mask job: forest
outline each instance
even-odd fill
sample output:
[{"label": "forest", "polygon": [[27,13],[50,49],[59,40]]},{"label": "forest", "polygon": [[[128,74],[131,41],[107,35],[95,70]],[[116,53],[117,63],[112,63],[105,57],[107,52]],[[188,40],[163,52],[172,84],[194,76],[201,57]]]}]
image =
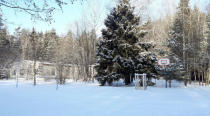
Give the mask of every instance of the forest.
[{"label": "forest", "polygon": [[[209,85],[210,79],[210,2],[206,3],[205,11],[200,9],[195,3],[193,7],[190,4],[190,0],[180,0],[175,13],[171,15],[161,16],[161,18],[155,20],[151,17],[144,14],[147,4],[140,6],[134,5],[133,1],[127,0],[121,0],[115,3],[114,7],[109,9],[109,12],[103,22],[104,26],[99,35],[98,30],[100,13],[95,12],[90,16],[92,21],[79,21],[74,23],[74,31],[69,30],[67,34],[61,35],[57,34],[56,28],[46,31],[39,31],[32,27],[29,29],[22,28],[21,26],[16,28],[13,34],[8,31],[7,24],[2,13],[0,20],[0,70],[6,70],[7,79],[9,77],[9,70],[13,63],[25,60],[30,60],[34,62],[34,82],[36,77],[37,71],[35,66],[36,62],[47,62],[54,63],[56,68],[60,84],[65,84],[65,76],[62,75],[62,69],[67,64],[73,64],[78,66],[78,73],[80,76],[79,80],[87,82],[97,80],[102,85],[113,85],[114,82],[122,80],[125,85],[129,85],[133,83],[135,73],[147,73],[147,84],[151,86],[155,84],[153,80],[165,79],[166,86],[171,87],[171,80],[183,81],[186,86],[196,81],[200,85]],[[0,5],[15,9],[17,8],[30,15],[34,21],[35,20],[50,22],[53,20],[51,16],[54,7],[41,8],[45,6],[38,6],[36,3],[34,6],[24,7],[20,6],[16,7],[12,4],[0,1]],[[159,58],[166,58],[170,59],[170,65],[164,67],[157,64]],[[61,9],[66,4],[59,0],[54,3]],[[88,69],[90,65],[94,65],[95,71],[95,75],[91,75],[92,72]],[[71,4],[75,4],[76,1],[71,1]],[[25,2],[26,6],[31,3]],[[79,1],[82,3],[89,1]]]}]

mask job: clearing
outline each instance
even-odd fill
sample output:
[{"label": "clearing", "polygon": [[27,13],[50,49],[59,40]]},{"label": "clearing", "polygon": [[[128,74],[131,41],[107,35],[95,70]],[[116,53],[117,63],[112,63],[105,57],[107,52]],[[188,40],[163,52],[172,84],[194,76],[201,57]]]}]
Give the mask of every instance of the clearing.
[{"label": "clearing", "polygon": [[69,83],[63,86],[59,86],[58,90],[55,89],[57,85],[53,84],[41,84],[34,87],[31,83],[21,83],[17,89],[14,82],[15,81],[0,81],[0,116],[210,116],[210,87],[192,87],[186,88],[182,87],[174,88],[161,88],[149,87],[147,91],[139,90],[135,90],[134,87],[100,87],[95,84],[73,83]]}]

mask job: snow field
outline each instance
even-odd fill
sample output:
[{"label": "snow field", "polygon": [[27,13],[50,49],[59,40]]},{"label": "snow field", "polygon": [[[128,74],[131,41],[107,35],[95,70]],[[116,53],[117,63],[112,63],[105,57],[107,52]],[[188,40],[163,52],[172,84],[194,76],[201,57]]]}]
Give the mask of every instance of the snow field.
[{"label": "snow field", "polygon": [[210,87],[201,87],[179,88],[163,88],[149,87],[147,91],[139,90],[135,90],[134,87],[101,87],[95,84],[74,83],[72,82],[68,84],[63,86],[59,86],[59,90],[55,90],[56,86],[55,84],[51,84],[43,85],[45,84],[38,85],[34,87],[31,83],[21,83],[17,89],[15,83],[11,83],[14,81],[0,81],[0,116],[210,116]]}]

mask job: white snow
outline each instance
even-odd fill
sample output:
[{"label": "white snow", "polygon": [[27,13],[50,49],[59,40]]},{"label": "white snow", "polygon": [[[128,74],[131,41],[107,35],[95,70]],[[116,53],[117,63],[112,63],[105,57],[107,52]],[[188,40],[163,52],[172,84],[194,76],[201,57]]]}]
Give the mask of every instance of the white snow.
[{"label": "white snow", "polygon": [[149,87],[147,91],[139,90],[135,90],[134,87],[101,87],[95,84],[75,83],[71,82],[63,86],[59,86],[58,90],[54,89],[57,87],[54,83],[40,84],[34,87],[31,82],[21,82],[18,88],[16,88],[14,80],[6,81],[0,81],[0,116],[210,116],[210,87],[193,87],[185,88],[181,87],[173,88],[165,88]]}]

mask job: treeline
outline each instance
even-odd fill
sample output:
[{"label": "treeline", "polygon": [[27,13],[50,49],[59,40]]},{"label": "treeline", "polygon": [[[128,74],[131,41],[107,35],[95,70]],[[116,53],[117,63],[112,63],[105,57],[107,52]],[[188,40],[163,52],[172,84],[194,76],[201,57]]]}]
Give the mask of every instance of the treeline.
[{"label": "treeline", "polygon": [[17,28],[14,35],[10,35],[7,30],[2,24],[0,32],[1,42],[0,40],[1,58],[0,56],[1,61],[0,63],[1,69],[8,69],[12,66],[14,62],[19,62],[23,60],[30,60],[34,61],[33,69],[34,77],[34,85],[36,85],[36,77],[37,73],[36,66],[36,62],[40,61],[54,63],[56,67],[58,74],[60,84],[65,84],[65,78],[62,74],[63,69],[66,64],[72,64],[78,67],[79,79],[85,81],[94,80],[90,77],[91,73],[89,67],[95,63],[95,45],[98,39],[97,35],[95,30],[87,31],[83,31],[77,35],[72,33],[73,32],[69,32],[64,36],[58,36],[55,29],[45,32],[39,32],[34,29],[30,30]]},{"label": "treeline", "polygon": [[[168,48],[169,46],[169,51],[168,55],[173,55],[177,59],[181,60],[184,70],[182,71],[184,74],[183,78],[186,86],[188,82],[191,83],[191,81],[199,81],[199,84],[204,83],[210,84],[209,83],[209,69],[210,53],[209,49],[210,43],[209,44],[210,36],[210,24],[209,26],[210,20],[210,12],[208,8],[207,12],[207,13],[202,12],[199,8],[195,5],[193,9],[189,6],[189,0],[181,0],[176,14],[174,18],[174,20],[169,31],[169,35],[167,43]],[[176,76],[173,77],[176,78]]]},{"label": "treeline", "polygon": [[210,5],[208,5],[205,11],[201,11],[195,4],[193,7],[189,6],[190,0],[180,0],[177,10],[176,14],[173,16],[168,15],[165,17],[153,22],[149,21],[148,25],[146,27],[148,31],[144,41],[155,41],[156,45],[155,50],[157,57],[162,57],[169,58],[171,62],[171,65],[166,67],[157,66],[158,75],[163,77],[166,81],[166,88],[169,81],[169,87],[171,87],[171,81],[173,80],[184,81],[185,85],[190,84],[192,81],[199,82],[199,84],[209,84],[210,78],[209,80],[209,76],[210,48],[210,9]]},{"label": "treeline", "polygon": [[[151,78],[159,78],[163,77],[166,81],[166,86],[171,87],[171,81],[174,80],[184,81],[185,85],[194,81],[201,83],[209,84],[209,62],[210,60],[209,55],[210,37],[209,29],[210,31],[209,22],[210,12],[209,10],[210,4],[207,8],[206,12],[201,11],[197,6],[191,7],[189,5],[189,0],[181,0],[177,8],[177,13],[173,16],[167,16],[155,21],[148,20],[146,23],[142,23],[142,18],[137,16],[130,4],[130,0],[122,0],[110,13],[105,21],[106,29],[102,30],[103,40],[99,41],[98,47],[99,53],[97,53],[97,64],[96,69],[98,73],[95,78],[103,85],[107,83],[111,86],[113,81],[118,81],[119,79],[123,79],[126,85],[132,83],[134,78],[134,73],[148,73],[147,82],[151,84]],[[157,65],[157,60],[160,58],[169,58],[172,63],[168,66],[163,67]],[[151,46],[151,40],[155,46],[155,48],[150,50]],[[137,37],[139,41],[135,41]],[[156,62],[153,61],[154,58]]]},{"label": "treeline", "polygon": [[[95,79],[90,75],[89,66],[92,65],[96,65],[95,68],[97,72],[95,78],[103,85],[107,84],[112,85],[113,82],[122,79],[126,85],[133,83],[135,73],[147,73],[147,82],[153,85],[152,80],[162,78],[166,80],[166,86],[171,87],[171,80],[177,80],[184,81],[185,85],[194,81],[209,84],[209,77],[210,45],[210,5],[208,5],[206,12],[200,10],[197,6],[191,7],[189,5],[189,0],[180,0],[176,14],[172,16],[168,15],[154,21],[150,19],[146,21],[141,17],[134,13],[135,9],[131,5],[129,0],[122,0],[111,11],[104,23],[106,28],[102,30],[102,37],[98,37],[95,28],[88,32],[85,27],[80,27],[81,33],[77,30],[77,34],[70,32],[63,36],[58,36],[55,29],[47,32],[38,32],[34,29],[30,30],[18,28],[12,36],[8,33],[6,28],[1,21],[0,30],[0,48],[1,52],[0,57],[1,68],[9,68],[14,61],[21,60],[33,60],[35,65],[37,61],[45,61],[55,63],[59,75],[60,83],[64,85],[65,79],[61,74],[64,64],[76,64],[79,68],[80,79],[86,81]],[[168,67],[162,67],[157,65],[157,60],[162,57],[170,59],[171,63]],[[34,78],[36,74],[36,70],[34,70]]]}]

